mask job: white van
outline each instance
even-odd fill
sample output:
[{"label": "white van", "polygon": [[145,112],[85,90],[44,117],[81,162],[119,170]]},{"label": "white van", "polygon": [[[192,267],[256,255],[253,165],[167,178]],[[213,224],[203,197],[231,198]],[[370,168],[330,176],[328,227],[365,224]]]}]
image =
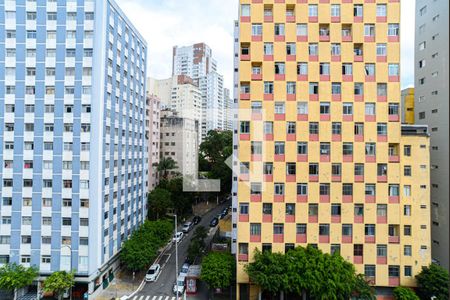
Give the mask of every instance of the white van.
[{"label": "white van", "polygon": [[186,276],[180,275],[179,275],[176,282],[173,287],[173,292],[175,295],[178,291],[178,296],[180,296],[184,293],[185,289],[185,280]]}]

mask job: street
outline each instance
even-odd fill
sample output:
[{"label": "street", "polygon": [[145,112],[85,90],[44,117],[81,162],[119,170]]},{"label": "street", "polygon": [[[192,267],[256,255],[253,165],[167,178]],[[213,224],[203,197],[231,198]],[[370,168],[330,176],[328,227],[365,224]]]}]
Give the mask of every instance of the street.
[{"label": "street", "polygon": [[[132,300],[150,300],[154,299],[159,300],[171,300],[176,298],[172,290],[177,274],[175,274],[175,244],[173,244],[171,248],[164,253],[158,263],[162,266],[162,271],[155,282],[146,282],[142,290],[133,297]],[[193,227],[189,233],[184,236],[182,240],[178,245],[178,274],[187,255],[187,250],[194,231],[197,227],[202,226],[210,230],[209,224],[212,218],[221,212],[223,208],[229,206],[228,202],[225,203],[221,204],[203,216],[199,224]],[[178,229],[180,231],[183,224],[180,223]],[[207,299],[206,294],[204,299]]]}]

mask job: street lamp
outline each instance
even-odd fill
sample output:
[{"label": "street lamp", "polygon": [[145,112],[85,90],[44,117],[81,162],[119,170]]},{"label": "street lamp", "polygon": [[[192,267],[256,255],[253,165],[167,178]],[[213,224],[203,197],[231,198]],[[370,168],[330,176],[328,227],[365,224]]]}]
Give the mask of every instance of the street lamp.
[{"label": "street lamp", "polygon": [[177,283],[178,275],[178,251],[177,230],[177,214],[173,214],[172,216],[174,217],[175,221],[174,225],[175,227],[175,249],[175,278],[176,296],[176,300],[180,300],[178,298],[178,281]]},{"label": "street lamp", "polygon": [[[65,247],[69,248],[70,252],[70,267],[69,271],[73,270],[72,269],[72,249],[70,245],[64,244],[63,247]],[[69,299],[72,300],[72,285],[70,288],[70,292]]]}]

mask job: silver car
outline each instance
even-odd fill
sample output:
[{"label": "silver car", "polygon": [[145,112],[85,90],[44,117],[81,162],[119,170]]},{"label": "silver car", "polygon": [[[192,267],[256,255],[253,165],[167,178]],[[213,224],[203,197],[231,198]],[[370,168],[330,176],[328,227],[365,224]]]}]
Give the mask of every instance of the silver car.
[{"label": "silver car", "polygon": [[145,278],[146,281],[151,282],[155,281],[157,278],[160,272],[161,268],[159,264],[155,264],[151,266],[147,272]]}]

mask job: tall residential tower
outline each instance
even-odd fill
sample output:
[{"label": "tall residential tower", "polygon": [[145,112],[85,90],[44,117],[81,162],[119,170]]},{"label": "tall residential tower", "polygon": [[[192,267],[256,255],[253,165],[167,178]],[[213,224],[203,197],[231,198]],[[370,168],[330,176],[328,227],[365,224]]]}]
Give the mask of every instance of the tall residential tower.
[{"label": "tall residential tower", "polygon": [[432,223],[431,227],[432,237],[432,258],[444,267],[449,269],[449,234],[450,230],[449,215],[450,200],[448,179],[449,175],[449,84],[449,0],[416,0],[415,61],[415,123],[429,125],[431,137],[431,164],[431,207]]},{"label": "tall residential tower", "polygon": [[0,212],[0,263],[12,262],[39,268],[41,280],[54,271],[75,269],[77,284],[73,290],[75,296],[82,297],[85,292],[93,299],[109,283],[118,267],[118,253],[124,240],[143,222],[146,216],[147,172],[147,148],[145,119],[147,46],[141,35],[112,0],[81,0],[75,1],[35,0],[0,1]]},{"label": "tall residential tower", "polygon": [[233,184],[233,220],[237,225],[233,232],[233,246],[237,259],[237,299],[258,299],[260,288],[250,282],[243,265],[253,260],[254,248],[283,252],[296,246],[311,244],[329,254],[337,251],[375,286],[378,295],[391,295],[394,286],[415,286],[414,275],[430,263],[429,139],[426,126],[402,126],[400,122],[400,48],[399,37],[400,1],[372,1],[240,0],[240,20],[236,24],[236,49],[235,101],[240,114],[234,130],[235,177]]}]

